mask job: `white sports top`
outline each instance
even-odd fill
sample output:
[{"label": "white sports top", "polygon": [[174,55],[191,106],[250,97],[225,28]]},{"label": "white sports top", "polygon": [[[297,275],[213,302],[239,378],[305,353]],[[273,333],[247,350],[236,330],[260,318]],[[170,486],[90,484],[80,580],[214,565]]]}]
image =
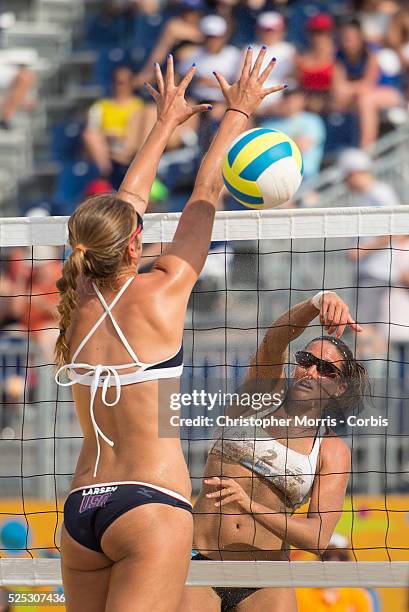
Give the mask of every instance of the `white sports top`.
[{"label": "white sports top", "polygon": [[[96,285],[93,282],[93,287],[104,309],[101,316],[79,345],[73,356],[72,362],[61,367],[57,372],[55,376],[56,383],[61,386],[71,386],[77,383],[90,386],[90,415],[96,437],[97,447],[97,456],[93,476],[96,477],[100,454],[100,447],[99,436],[113,448],[114,442],[103,433],[96,422],[94,414],[94,403],[98,387],[102,387],[101,397],[103,403],[107,406],[113,406],[119,403],[121,392],[121,386],[154,380],[178,377],[182,376],[183,366],[183,344],[176,354],[163,361],[152,363],[141,362],[138,358],[112,314],[113,309],[135,277],[131,277],[124,284],[109,306]],[[108,315],[122,343],[133,361],[127,364],[115,365],[76,363],[76,359],[86,344]],[[106,398],[108,388],[114,386],[116,393],[115,400],[109,404]],[[118,370],[130,369],[138,366],[138,371],[119,375]],[[60,375],[65,371],[69,378],[70,382],[61,382]],[[77,369],[86,371],[78,374]]]},{"label": "white sports top", "polygon": [[307,455],[297,452],[273,439],[262,427],[237,426],[225,428],[212,447],[209,452],[224,456],[242,465],[274,485],[282,495],[284,499],[294,510],[304,504],[310,496],[315,476],[319,451],[322,438],[319,431],[316,437],[311,453]]}]

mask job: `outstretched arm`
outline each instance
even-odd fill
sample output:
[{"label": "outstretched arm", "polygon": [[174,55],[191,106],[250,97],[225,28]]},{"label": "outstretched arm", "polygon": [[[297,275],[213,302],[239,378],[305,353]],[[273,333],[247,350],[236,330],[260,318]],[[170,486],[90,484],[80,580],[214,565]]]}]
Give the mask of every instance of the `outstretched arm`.
[{"label": "outstretched arm", "polygon": [[222,161],[227,149],[232,142],[246,127],[248,119],[254,112],[265,96],[273,92],[283,89],[283,87],[275,87],[264,89],[263,86],[274,65],[273,60],[264,71],[260,73],[266,50],[262,49],[252,70],[252,52],[250,48],[246,55],[241,76],[238,82],[230,86],[219,72],[215,74],[227,103],[227,110],[216,135],[200,167],[192,195],[185,207],[172,243],[154,266],[172,276],[177,282],[178,292],[182,291],[185,296],[189,295],[205,263],[211,238],[216,206],[223,186],[222,171]]},{"label": "outstretched arm", "polygon": [[361,327],[355,322],[350,313],[348,305],[334,292],[330,291],[324,293],[321,297],[315,296],[296,305],[282,315],[271,325],[252,359],[247,379],[253,380],[258,379],[266,379],[277,380],[283,377],[284,366],[287,361],[288,346],[294,340],[299,337],[313,320],[319,315],[321,324],[326,332],[330,334],[336,332],[336,337],[341,337],[347,325],[357,332],[363,331]]},{"label": "outstretched arm", "polygon": [[195,69],[193,65],[177,87],[174,81],[174,71],[173,58],[170,54],[167,61],[167,71],[164,79],[159,64],[155,64],[155,70],[158,90],[147,84],[148,89],[156,101],[158,112],[157,120],[146,140],[132,163],[118,192],[118,197],[133,204],[138,213],[142,216],[146,210],[152,185],[155,178],[161,157],[176,127],[183,123],[193,115],[210,109],[210,105],[189,105],[184,97],[187,88],[194,75]]}]

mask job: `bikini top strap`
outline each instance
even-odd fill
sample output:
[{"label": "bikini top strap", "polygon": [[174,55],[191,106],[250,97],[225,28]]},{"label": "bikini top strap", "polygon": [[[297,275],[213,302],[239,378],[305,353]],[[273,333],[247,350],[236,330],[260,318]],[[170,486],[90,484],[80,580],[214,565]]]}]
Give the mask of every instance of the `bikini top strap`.
[{"label": "bikini top strap", "polygon": [[107,316],[110,316],[112,322],[122,342],[132,358],[139,366],[139,361],[137,357],[127,341],[122,331],[112,316],[111,311],[115,306],[129,285],[133,281],[134,277],[132,277],[126,281],[110,305],[108,306],[97,286],[93,283],[93,287],[104,309],[104,311],[100,317],[78,346],[72,358],[73,365],[81,351]]},{"label": "bikini top strap", "polygon": [[124,346],[133,360],[135,364],[142,365],[134,351],[127,340],[123,332],[118,324],[112,314],[112,310],[123,294],[127,288],[131,283],[135,277],[131,277],[122,287],[113,301],[108,305],[100,291],[97,286],[93,283],[94,288],[99,299],[104,308],[106,313],[110,318],[113,325],[116,331]]},{"label": "bikini top strap", "polygon": [[310,454],[309,453],[309,457],[316,461],[318,456],[323,436],[323,431],[321,427],[317,430],[314,440],[314,442],[313,447]]}]

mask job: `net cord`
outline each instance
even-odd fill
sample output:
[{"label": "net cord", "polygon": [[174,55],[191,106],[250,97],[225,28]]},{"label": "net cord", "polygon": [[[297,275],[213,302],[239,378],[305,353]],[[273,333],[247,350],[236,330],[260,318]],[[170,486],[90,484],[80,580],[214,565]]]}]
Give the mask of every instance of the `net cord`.
[{"label": "net cord", "polygon": [[[217,212],[212,237],[212,241],[227,241],[281,239],[331,238],[409,234],[409,207],[397,206],[385,208],[361,207],[350,208],[242,211]],[[23,218],[0,218],[0,247],[53,245],[61,246],[67,242],[67,217],[27,217]],[[173,238],[181,213],[156,213],[144,215],[143,243],[169,243]]]}]

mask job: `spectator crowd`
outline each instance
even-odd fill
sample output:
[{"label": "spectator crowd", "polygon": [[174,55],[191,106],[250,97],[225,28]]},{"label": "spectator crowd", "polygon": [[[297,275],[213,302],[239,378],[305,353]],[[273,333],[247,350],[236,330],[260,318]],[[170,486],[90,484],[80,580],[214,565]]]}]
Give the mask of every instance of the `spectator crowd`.
[{"label": "spectator crowd", "polygon": [[[69,214],[81,199],[103,187],[118,188],[130,161],[143,142],[155,119],[155,108],[143,84],[154,79],[154,62],[164,63],[168,53],[172,53],[180,76],[194,63],[198,66],[189,94],[193,101],[213,103],[213,112],[205,117],[195,117],[175,133],[165,154],[152,195],[151,211],[180,211],[193,182],[199,161],[223,115],[225,107],[212,72],[217,69],[231,82],[238,76],[245,48],[251,44],[256,54],[263,44],[267,47],[266,63],[274,56],[278,62],[266,85],[289,84],[285,92],[267,97],[252,124],[284,130],[299,144],[304,158],[306,184],[348,147],[370,148],[384,131],[408,119],[409,2],[390,0],[334,0],[330,2],[290,0],[177,0],[101,0],[94,12],[88,12],[76,41],[76,51],[92,51],[95,59],[90,82],[99,87],[101,97],[51,127],[50,157],[61,164],[55,191],[48,199],[54,214]],[[33,109],[38,102],[35,58],[27,52],[16,59],[4,48],[0,53],[0,130],[12,129],[15,115]],[[226,198],[221,205],[231,208],[235,203]]]},{"label": "spectator crowd", "polygon": [[[267,46],[266,63],[273,57],[277,58],[276,67],[269,79],[268,86],[288,83],[285,93],[272,95],[264,101],[253,124],[284,130],[297,142],[303,152],[306,181],[316,176],[322,167],[334,161],[343,149],[351,147],[370,148],[382,131],[407,118],[407,72],[409,64],[409,3],[380,0],[317,2],[266,2],[262,0],[208,0],[181,0],[162,6],[154,0],[135,3],[109,0],[103,3],[103,9],[88,20],[85,35],[86,45],[98,50],[101,63],[105,62],[101,83],[107,93],[93,105],[84,119],[83,152],[97,169],[97,173],[117,188],[131,158],[141,145],[155,118],[155,109],[144,89],[144,83],[153,79],[154,62],[163,63],[168,53],[173,54],[179,75],[183,75],[193,62],[198,67],[189,94],[194,101],[213,103],[212,115],[195,119],[178,132],[169,144],[158,178],[169,190],[162,208],[159,201],[152,202],[152,210],[181,210],[199,161],[226,109],[212,72],[218,70],[231,82],[238,75],[245,50],[249,44],[257,54],[262,45]],[[234,202],[225,199],[223,205],[230,208]]]}]

